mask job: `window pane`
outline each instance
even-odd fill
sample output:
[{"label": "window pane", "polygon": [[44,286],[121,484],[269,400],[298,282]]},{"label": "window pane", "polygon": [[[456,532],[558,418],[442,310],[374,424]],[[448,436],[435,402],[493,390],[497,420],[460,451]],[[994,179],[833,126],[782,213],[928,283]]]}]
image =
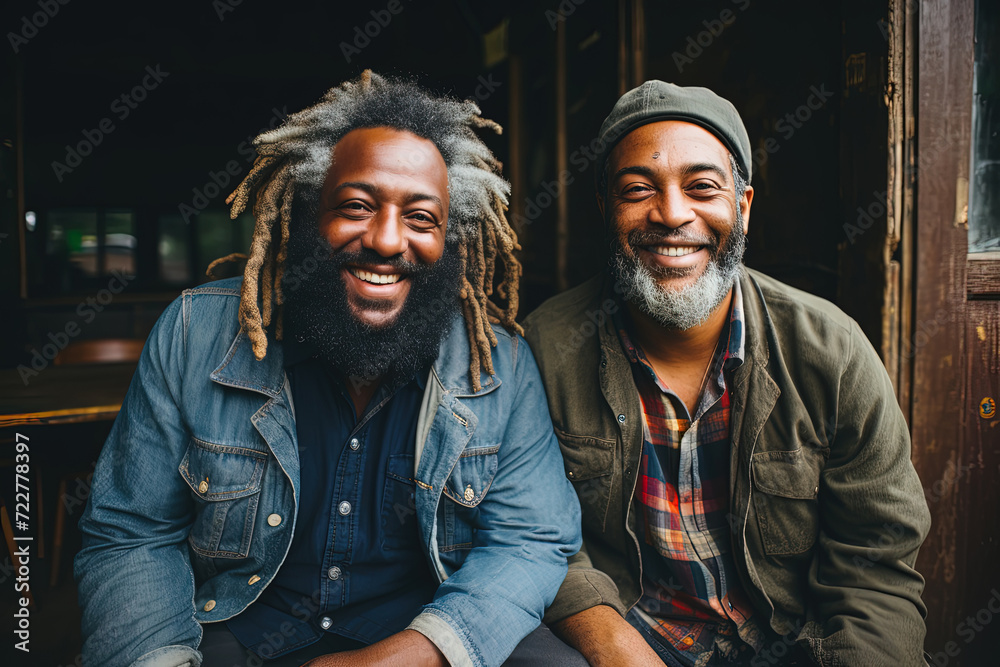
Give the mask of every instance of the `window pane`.
[{"label": "window pane", "polygon": [[98,214],[96,209],[67,209],[52,209],[48,214],[48,237],[46,248],[47,263],[60,273],[68,272],[70,285],[81,275],[88,277],[96,277],[98,269],[97,240],[97,226]]},{"label": "window pane", "polygon": [[972,154],[969,212],[969,253],[1000,251],[1000,4],[992,0],[976,0],[975,46]]},{"label": "window pane", "polygon": [[[216,259],[234,253],[248,253],[254,224],[253,215],[243,214],[235,220],[231,220],[227,210],[207,210],[200,213],[196,219],[197,235],[198,268],[196,278],[200,282],[207,280],[205,272],[209,264]],[[227,277],[240,275],[243,266],[242,262],[230,262],[217,267],[214,271],[215,277]]]},{"label": "window pane", "polygon": [[190,252],[188,244],[188,225],[180,214],[162,214],[158,221],[158,256],[160,281],[171,284],[187,284],[190,280]]},{"label": "window pane", "polygon": [[111,209],[105,212],[104,226],[105,230],[105,270],[109,274],[113,271],[122,273],[131,278],[136,275],[136,252],[137,242],[134,232],[134,215],[131,210]]}]

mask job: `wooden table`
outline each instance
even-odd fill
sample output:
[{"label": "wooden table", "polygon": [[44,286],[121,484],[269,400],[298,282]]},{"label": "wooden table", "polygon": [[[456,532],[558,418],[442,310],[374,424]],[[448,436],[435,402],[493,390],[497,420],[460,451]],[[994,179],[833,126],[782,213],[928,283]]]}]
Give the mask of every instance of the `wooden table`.
[{"label": "wooden table", "polygon": [[31,377],[26,387],[16,369],[0,370],[0,428],[27,425],[61,424],[113,420],[118,413],[136,367],[136,363],[120,363],[72,366],[52,366]]}]

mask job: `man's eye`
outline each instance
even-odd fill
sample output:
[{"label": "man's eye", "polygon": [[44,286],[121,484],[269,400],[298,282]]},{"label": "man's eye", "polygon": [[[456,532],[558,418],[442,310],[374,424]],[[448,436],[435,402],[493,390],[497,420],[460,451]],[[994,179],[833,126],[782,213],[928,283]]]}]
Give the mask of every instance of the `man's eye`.
[{"label": "man's eye", "polygon": [[368,211],[369,207],[362,202],[356,201],[350,201],[346,202],[339,207],[340,210],[351,212],[361,212]]},{"label": "man's eye", "polygon": [[424,212],[417,211],[411,213],[406,216],[408,220],[422,227],[436,226],[437,222],[434,217]]},{"label": "man's eye", "polygon": [[650,189],[648,186],[641,184],[628,185],[623,191],[622,190],[623,194],[642,194],[649,191]]}]

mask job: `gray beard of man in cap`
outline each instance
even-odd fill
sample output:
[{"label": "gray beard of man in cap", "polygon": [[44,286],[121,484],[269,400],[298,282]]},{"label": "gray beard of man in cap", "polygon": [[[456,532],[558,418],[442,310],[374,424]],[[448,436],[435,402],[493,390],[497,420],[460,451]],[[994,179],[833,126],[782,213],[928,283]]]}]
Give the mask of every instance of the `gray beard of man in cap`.
[{"label": "gray beard of man in cap", "polygon": [[[621,242],[614,217],[609,211],[608,218],[611,269],[624,298],[638,307],[665,328],[677,330],[686,330],[704,323],[727,296],[741,270],[746,241],[742,209],[737,204],[728,240],[723,245],[718,237],[692,237],[683,229],[654,232],[635,230],[629,234],[626,243]],[[674,288],[660,285],[656,278],[669,277],[683,277],[691,273],[695,268],[649,267],[639,259],[634,247],[668,239],[706,246],[712,255],[702,275],[693,283],[684,287]],[[734,181],[737,185],[737,202],[746,184],[739,175],[734,160],[730,156]]]}]

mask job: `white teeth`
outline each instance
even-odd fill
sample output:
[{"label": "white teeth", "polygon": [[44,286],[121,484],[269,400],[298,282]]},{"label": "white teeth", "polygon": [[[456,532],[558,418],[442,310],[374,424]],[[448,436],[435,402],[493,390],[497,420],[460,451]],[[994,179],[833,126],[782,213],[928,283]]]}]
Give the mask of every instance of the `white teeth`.
[{"label": "white teeth", "polygon": [[655,246],[651,247],[651,251],[660,255],[674,257],[684,256],[696,252],[700,248],[691,246],[687,247],[659,246]]},{"label": "white teeth", "polygon": [[401,274],[392,274],[384,275],[356,269],[350,269],[351,273],[356,277],[363,281],[374,284],[392,284],[397,282],[401,279]]}]

